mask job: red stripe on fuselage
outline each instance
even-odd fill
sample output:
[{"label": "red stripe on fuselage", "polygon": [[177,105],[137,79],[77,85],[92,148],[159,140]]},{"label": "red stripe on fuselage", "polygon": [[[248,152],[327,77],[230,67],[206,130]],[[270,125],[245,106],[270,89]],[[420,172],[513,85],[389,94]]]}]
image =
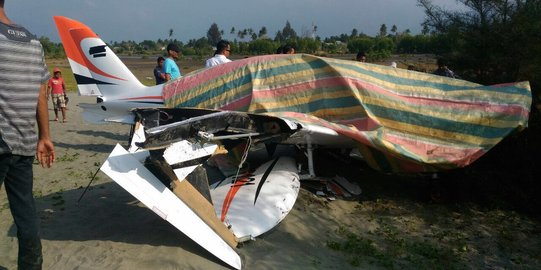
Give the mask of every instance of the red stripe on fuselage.
[{"label": "red stripe on fuselage", "polygon": [[234,198],[235,198],[236,193],[240,190],[240,188],[246,185],[251,183],[253,180],[253,178],[249,178],[253,175],[249,174],[245,174],[236,180],[234,182],[231,186],[224,200],[221,213],[221,218],[220,218],[222,222],[224,221],[228,211]]},{"label": "red stripe on fuselage", "polygon": [[156,99],[163,100],[163,97],[161,96],[143,96],[141,97],[136,97],[128,98],[118,99],[121,100],[132,100],[149,99]]}]

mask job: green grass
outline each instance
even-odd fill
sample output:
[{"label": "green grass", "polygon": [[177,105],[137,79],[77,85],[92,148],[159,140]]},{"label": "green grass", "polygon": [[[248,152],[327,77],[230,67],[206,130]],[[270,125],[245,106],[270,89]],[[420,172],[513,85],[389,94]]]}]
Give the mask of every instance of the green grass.
[{"label": "green grass", "polygon": [[438,244],[437,242],[421,237],[408,237],[392,226],[383,222],[380,228],[373,233],[363,236],[349,231],[342,226],[335,232],[342,238],[338,241],[327,241],[327,248],[343,253],[351,266],[358,267],[364,266],[367,264],[390,269],[453,269],[457,268],[456,252],[447,246]]},{"label": "green grass", "polygon": [[[153,70],[156,64],[155,58],[141,57],[143,58],[128,58],[122,59],[123,62],[138,79],[143,84],[147,86],[155,85],[155,81],[153,75]],[[54,67],[60,68],[65,82],[66,88],[71,92],[77,92],[77,85],[72,71],[66,58],[47,58],[46,61],[49,71],[52,77]],[[186,74],[197,69],[204,67],[204,63],[202,60],[190,58],[183,58],[177,61],[177,65],[182,66],[182,73]]]},{"label": "green grass", "polygon": [[56,161],[61,162],[72,162],[78,159],[79,153],[77,153],[71,154],[67,152],[62,156],[57,158]]}]

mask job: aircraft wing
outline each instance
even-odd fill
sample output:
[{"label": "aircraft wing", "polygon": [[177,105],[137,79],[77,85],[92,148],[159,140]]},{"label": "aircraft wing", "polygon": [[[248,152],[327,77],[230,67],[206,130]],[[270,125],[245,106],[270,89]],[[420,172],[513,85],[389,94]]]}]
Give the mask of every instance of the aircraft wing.
[{"label": "aircraft wing", "polygon": [[191,201],[181,198],[169,189],[141,163],[127,151],[118,144],[100,169],[126,190],[159,216],[170,223],[185,234],[214,255],[236,269],[241,269],[241,260],[234,248],[216,228],[211,226],[209,220],[213,220],[202,218],[201,214],[194,210],[193,196]]},{"label": "aircraft wing", "polygon": [[188,75],[165,85],[163,90],[164,106],[170,108],[199,108],[238,111],[254,114],[272,116],[292,121],[308,130],[321,130],[323,134],[331,132],[354,141],[370,166],[380,170],[390,172],[411,172],[434,171],[462,167],[472,163],[512,132],[526,127],[531,103],[531,93],[529,83],[523,82],[501,85],[485,86],[462,80],[372,64],[327,58],[304,54],[290,55],[272,55],[253,57],[224,64]]}]

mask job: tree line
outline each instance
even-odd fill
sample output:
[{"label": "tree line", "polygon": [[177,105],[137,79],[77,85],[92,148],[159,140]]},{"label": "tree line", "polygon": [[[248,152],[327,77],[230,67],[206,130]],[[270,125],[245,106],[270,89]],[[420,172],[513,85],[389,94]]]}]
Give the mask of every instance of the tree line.
[{"label": "tree line", "polygon": [[[313,26],[309,29],[302,29],[300,34],[295,31],[288,20],[284,27],[271,37],[264,25],[258,32],[251,28],[239,29],[232,27],[228,33],[229,37],[234,36],[231,41],[233,53],[240,55],[258,55],[275,53],[279,47],[287,44],[295,47],[297,52],[323,55],[356,53],[363,50],[372,60],[382,59],[396,53],[403,54],[434,53],[438,51],[437,41],[427,33],[412,35],[410,30],[399,32],[396,25],[392,26],[391,31],[387,33],[387,26],[383,23],[377,36],[370,36],[360,32],[356,29],[352,29],[350,33],[327,37],[323,39],[316,35],[317,26]],[[137,42],[131,40],[125,41],[111,41],[107,43],[116,53],[130,55],[154,55],[163,54],[163,48],[170,43],[175,43],[182,49],[182,55],[206,57],[213,53],[213,47],[220,39],[226,39],[224,30],[219,28],[217,24],[213,23],[208,30],[206,36],[184,42],[172,38],[174,31],[171,27],[168,31],[169,38],[155,40],[145,40]],[[40,40],[48,57],[64,57],[64,52],[61,43],[51,42],[49,38],[43,36]]]},{"label": "tree line", "polygon": [[449,64],[465,79],[483,84],[494,84],[528,80],[531,86],[533,101],[530,112],[528,128],[522,132],[513,134],[500,143],[458,177],[464,182],[478,183],[480,194],[486,193],[497,194],[518,209],[541,217],[541,201],[537,193],[541,188],[538,173],[538,163],[534,162],[541,151],[541,113],[540,93],[541,83],[541,0],[456,0],[464,7],[457,11],[449,11],[435,5],[429,0],[418,0],[418,4],[424,9],[426,17],[423,25],[439,43],[438,55],[446,58]]},{"label": "tree line", "polygon": [[435,53],[445,56],[454,67],[462,73],[463,78],[484,84],[491,84],[514,81],[529,80],[535,91],[541,86],[541,0],[458,0],[466,9],[459,11],[448,11],[432,4],[431,0],[418,0],[418,4],[425,10],[426,18],[423,23],[424,27],[430,31],[438,44],[439,50]]}]

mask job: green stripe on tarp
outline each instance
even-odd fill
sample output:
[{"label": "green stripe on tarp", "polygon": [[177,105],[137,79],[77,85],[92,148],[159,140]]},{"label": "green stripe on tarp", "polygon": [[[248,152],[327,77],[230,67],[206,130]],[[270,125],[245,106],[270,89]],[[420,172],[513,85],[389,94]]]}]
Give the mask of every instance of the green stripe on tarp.
[{"label": "green stripe on tarp", "polygon": [[[294,112],[309,113],[324,109],[333,108],[340,108],[357,107],[361,105],[357,99],[353,99],[350,97],[340,97],[338,98],[331,98],[321,99],[302,104],[295,104],[292,106],[275,107],[263,110],[255,110],[254,113],[273,112]],[[284,105],[288,105],[292,103],[288,103],[284,102]]]},{"label": "green stripe on tarp", "polygon": [[486,138],[500,138],[506,136],[510,131],[510,127],[505,127],[501,128],[475,124],[458,122],[451,120],[415,113],[405,111],[397,110],[391,108],[368,104],[364,104],[368,111],[372,112],[374,116],[401,122],[410,125],[422,126],[424,127],[465,134]]}]

